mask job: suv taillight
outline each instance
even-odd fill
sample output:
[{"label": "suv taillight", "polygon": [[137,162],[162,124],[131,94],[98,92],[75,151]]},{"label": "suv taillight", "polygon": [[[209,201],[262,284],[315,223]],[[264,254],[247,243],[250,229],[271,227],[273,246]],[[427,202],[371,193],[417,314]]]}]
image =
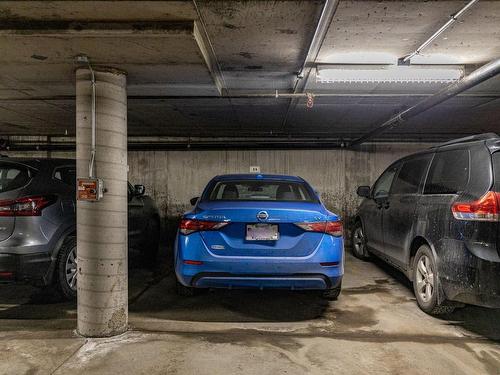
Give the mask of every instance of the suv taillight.
[{"label": "suv taillight", "polygon": [[182,219],[179,226],[179,230],[183,235],[188,235],[194,232],[201,231],[210,231],[217,230],[229,224],[228,222],[205,221],[194,219]]},{"label": "suv taillight", "polygon": [[296,223],[294,224],[306,231],[315,232],[325,233],[337,237],[341,237],[343,234],[343,225],[341,221],[329,221],[327,222],[315,222],[307,223],[309,222],[301,223]]},{"label": "suv taillight", "polygon": [[27,197],[20,198],[13,200],[0,200],[0,217],[28,216],[40,216],[43,208],[44,208],[55,202],[55,196],[31,196]]},{"label": "suv taillight", "polygon": [[494,222],[495,221],[499,221],[500,217],[500,204],[499,206],[500,193],[491,191],[475,201],[469,202],[458,202],[453,204],[451,209],[454,217],[459,220],[488,221]]}]

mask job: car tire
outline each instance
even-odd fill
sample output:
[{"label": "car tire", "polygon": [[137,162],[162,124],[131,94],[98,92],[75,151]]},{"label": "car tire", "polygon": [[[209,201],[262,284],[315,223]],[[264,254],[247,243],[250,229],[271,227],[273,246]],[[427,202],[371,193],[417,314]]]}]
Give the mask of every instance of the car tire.
[{"label": "car tire", "polygon": [[455,308],[446,301],[439,302],[438,295],[440,286],[435,259],[431,249],[426,245],[422,245],[418,250],[415,256],[413,264],[413,277],[412,279],[414,292],[416,297],[417,303],[421,310],[431,315],[439,315],[452,313]]},{"label": "car tire", "polygon": [[327,290],[322,292],[322,294],[323,298],[324,298],[331,301],[336,301],[340,295],[341,291],[341,284],[336,288]]},{"label": "car tire", "polygon": [[157,259],[159,248],[160,222],[158,218],[150,220],[148,225],[148,229],[146,232],[148,237],[145,240],[145,245],[142,250],[142,255],[144,263],[148,268],[153,268],[157,263]]},{"label": "car tire", "polygon": [[351,241],[351,251],[353,255],[359,259],[364,260],[368,260],[370,257],[369,253],[367,249],[366,240],[363,227],[361,222],[357,221],[352,232]]},{"label": "car tire", "polygon": [[193,296],[197,293],[196,292],[195,288],[185,286],[182,284],[177,280],[176,281],[176,294],[180,296],[187,297]]},{"label": "car tire", "polygon": [[76,251],[77,247],[76,236],[70,236],[65,239],[58,253],[56,264],[54,286],[64,299],[69,300],[75,300],[77,295],[77,257],[76,259],[77,253]]}]

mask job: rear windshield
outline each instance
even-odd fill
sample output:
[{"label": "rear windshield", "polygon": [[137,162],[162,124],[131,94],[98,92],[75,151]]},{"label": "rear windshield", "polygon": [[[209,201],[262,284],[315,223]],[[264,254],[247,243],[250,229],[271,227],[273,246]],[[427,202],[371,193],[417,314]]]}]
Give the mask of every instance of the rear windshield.
[{"label": "rear windshield", "polygon": [[28,168],[21,165],[8,163],[0,163],[0,193],[6,192],[20,188],[24,186],[31,180],[32,176],[32,171]]},{"label": "rear windshield", "polygon": [[223,200],[248,201],[296,201],[311,202],[315,201],[310,191],[304,183],[281,181],[267,181],[245,180],[238,180],[236,181],[221,181],[215,184],[206,196],[212,201]]}]

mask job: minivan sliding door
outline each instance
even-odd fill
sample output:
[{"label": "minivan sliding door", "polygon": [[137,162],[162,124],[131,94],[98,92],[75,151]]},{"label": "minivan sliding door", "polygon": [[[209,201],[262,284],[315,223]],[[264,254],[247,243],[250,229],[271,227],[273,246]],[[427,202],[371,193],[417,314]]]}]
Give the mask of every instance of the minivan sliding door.
[{"label": "minivan sliding door", "polygon": [[395,263],[405,269],[406,269],[405,261],[406,257],[405,253],[410,246],[412,240],[413,226],[416,221],[416,210],[420,197],[424,177],[427,172],[432,157],[432,153],[413,158],[404,162],[393,183],[391,189],[383,215],[384,253]]},{"label": "minivan sliding door", "polygon": [[363,219],[364,219],[364,228],[368,247],[377,251],[382,252],[383,250],[383,239],[382,216],[387,203],[390,189],[395,176],[401,164],[391,165],[379,178],[374,185],[371,194],[371,199],[367,200],[365,204]]}]

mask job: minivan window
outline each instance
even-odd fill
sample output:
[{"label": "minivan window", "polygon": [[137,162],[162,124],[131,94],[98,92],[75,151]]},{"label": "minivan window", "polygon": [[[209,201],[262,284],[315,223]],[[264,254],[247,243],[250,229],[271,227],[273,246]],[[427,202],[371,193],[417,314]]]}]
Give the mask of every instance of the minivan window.
[{"label": "minivan window", "polygon": [[500,151],[492,154],[493,167],[494,179],[494,185],[493,190],[496,192],[500,192]]},{"label": "minivan window", "polygon": [[406,161],[401,168],[392,186],[391,194],[417,194],[422,180],[427,169],[431,156],[428,156],[422,157],[417,159]]},{"label": "minivan window", "polygon": [[388,196],[394,177],[396,173],[399,168],[400,164],[392,166],[383,173],[379,178],[375,184],[373,188],[372,196],[375,198],[385,197]]},{"label": "minivan window", "polygon": [[451,150],[453,151],[448,151],[436,153],[431,166],[424,190],[424,194],[455,194],[464,190],[467,185],[469,178],[469,154],[468,150]]},{"label": "minivan window", "polygon": [[305,201],[310,202],[315,201],[305,184],[296,182],[280,181],[236,180],[234,181],[221,181],[215,184],[207,195],[209,200],[215,201],[220,200],[260,201]]},{"label": "minivan window", "polygon": [[8,163],[0,163],[0,193],[6,192],[20,188],[26,185],[32,178],[30,170],[28,168],[21,165]]}]

